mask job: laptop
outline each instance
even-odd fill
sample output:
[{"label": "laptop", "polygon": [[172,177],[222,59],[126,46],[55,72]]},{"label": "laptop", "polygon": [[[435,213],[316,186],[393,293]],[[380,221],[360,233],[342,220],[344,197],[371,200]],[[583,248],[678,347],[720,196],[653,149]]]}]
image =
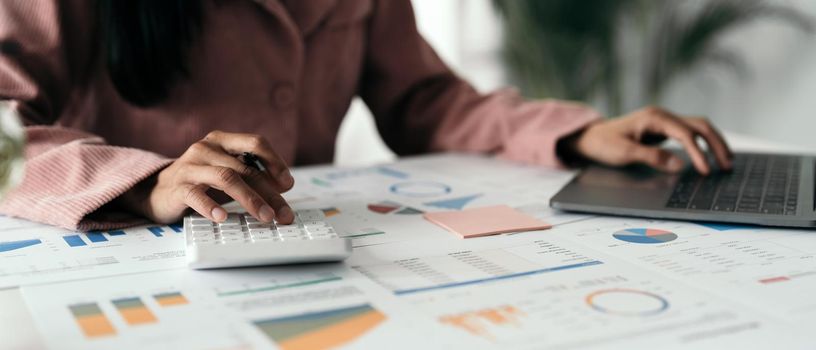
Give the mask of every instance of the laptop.
[{"label": "laptop", "polygon": [[784,227],[816,228],[816,198],[814,194],[814,178],[816,159],[811,156],[783,154],[737,153],[734,159],[733,170],[728,172],[716,170],[710,176],[701,176],[690,166],[678,174],[666,174],[641,165],[622,168],[612,168],[599,165],[592,165],[582,171],[552,198],[550,204],[554,208],[569,211],[625,216]]}]

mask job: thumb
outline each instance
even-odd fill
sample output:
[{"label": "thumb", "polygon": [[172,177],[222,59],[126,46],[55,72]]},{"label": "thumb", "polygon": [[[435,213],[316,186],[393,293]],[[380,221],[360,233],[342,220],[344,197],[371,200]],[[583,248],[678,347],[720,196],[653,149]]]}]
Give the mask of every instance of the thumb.
[{"label": "thumb", "polygon": [[642,163],[658,170],[671,173],[675,173],[681,171],[685,166],[685,162],[670,151],[655,147],[651,147],[640,144],[633,143],[628,154],[629,162],[632,163]]}]

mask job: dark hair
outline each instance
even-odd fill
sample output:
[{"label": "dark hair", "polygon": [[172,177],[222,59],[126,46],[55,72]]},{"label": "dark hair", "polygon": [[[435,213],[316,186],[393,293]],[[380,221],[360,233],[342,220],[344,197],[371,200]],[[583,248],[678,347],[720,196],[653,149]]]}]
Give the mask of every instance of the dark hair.
[{"label": "dark hair", "polygon": [[187,51],[200,32],[202,23],[202,8],[200,0],[97,0],[97,22],[100,33],[99,47],[102,51],[103,60],[115,88],[125,100],[137,106],[146,107],[157,104],[165,99],[173,85],[178,79],[189,76],[187,57]]}]

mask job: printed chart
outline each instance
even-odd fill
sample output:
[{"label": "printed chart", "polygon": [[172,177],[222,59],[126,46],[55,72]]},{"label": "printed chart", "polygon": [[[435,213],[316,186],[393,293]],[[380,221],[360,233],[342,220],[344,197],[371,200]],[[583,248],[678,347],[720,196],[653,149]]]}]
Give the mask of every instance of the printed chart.
[{"label": "printed chart", "polygon": [[29,226],[3,232],[0,244],[0,287],[18,286],[27,284],[87,278],[180,267],[184,265],[184,238],[181,225],[163,226],[144,226],[118,230],[83,232],[75,232],[58,228],[29,223]]},{"label": "printed chart", "polygon": [[387,200],[366,205],[368,210],[374,213],[381,214],[414,215],[423,213],[423,211],[410,207],[408,207],[396,202]]},{"label": "printed chart", "polygon": [[385,320],[387,316],[367,304],[285,317],[259,320],[253,322],[269,339],[277,343],[280,348],[287,350],[314,350],[334,348],[345,344],[361,336]]},{"label": "printed chart", "polygon": [[[139,233],[132,230],[113,230],[108,232],[98,231],[94,231],[81,234],[76,234],[66,235],[62,237],[66,244],[70,247],[82,247],[91,244],[109,242],[115,237],[126,236],[130,232],[130,234],[137,234]],[[177,224],[164,227],[160,226],[150,226],[145,228],[153,237],[160,238],[169,233],[183,233],[183,226]]]},{"label": "printed chart", "polygon": [[639,244],[656,244],[674,241],[678,237],[675,233],[663,230],[646,228],[629,228],[631,229],[622,230],[614,233],[613,237],[621,241]]},{"label": "printed chart", "polygon": [[816,271],[813,261],[816,256],[816,245],[811,231],[804,230],[738,227],[729,225],[703,225],[695,223],[631,219],[623,220],[598,217],[561,228],[555,234],[629,262],[642,268],[658,272],[705,289],[714,294],[723,295],[750,305],[759,305],[764,311],[784,319],[808,320],[808,310],[816,310],[816,303],[813,298],[806,297],[801,291],[816,288]]},{"label": "printed chart", "polygon": [[0,253],[8,252],[36,245],[41,244],[43,240],[37,239],[31,239],[27,240],[13,241],[4,242],[0,242]]},{"label": "printed chart", "polygon": [[436,197],[450,194],[453,190],[451,186],[440,182],[430,181],[411,181],[407,182],[399,182],[394,184],[389,187],[390,192],[402,196],[418,198],[423,198]]},{"label": "printed chart", "polygon": [[595,310],[602,313],[615,315],[644,317],[659,314],[666,311],[669,307],[669,302],[664,298],[656,294],[640,290],[628,289],[606,289],[593,292],[585,297],[586,303]]},{"label": "printed chart", "polygon": [[[68,308],[77,325],[86,338],[91,339],[102,337],[114,336],[118,333],[112,321],[112,317],[103,310],[98,302],[88,302],[69,305]],[[110,303],[127,326],[136,326],[159,323],[159,320],[154,312],[145,303],[141,297],[126,297],[110,300]],[[188,304],[187,299],[178,291],[153,295],[154,300],[161,307],[168,307]]]},{"label": "printed chart", "polygon": [[114,335],[116,332],[108,318],[103,313],[97,303],[86,303],[68,306],[77,323],[86,337],[91,338]]},{"label": "printed chart", "polygon": [[[435,255],[417,256],[385,262],[367,263],[357,261],[365,261],[367,250],[358,250],[349,262],[353,268],[370,279],[400,296],[451,289],[480,284],[498,283],[569,270],[588,268],[602,263],[551,241],[514,236],[515,243],[498,249],[485,240],[474,242],[472,247],[446,251],[443,245]],[[394,250],[394,256],[423,249],[410,244],[402,245],[395,244],[387,247]]]},{"label": "printed chart", "polygon": [[454,327],[464,331],[472,335],[482,337],[491,340],[495,339],[491,332],[491,328],[515,327],[519,327],[526,314],[513,305],[502,305],[497,307],[487,308],[455,314],[440,316],[438,319],[440,323]]},{"label": "printed chart", "polygon": [[472,195],[442,200],[427,202],[423,204],[427,206],[439,208],[443,209],[454,210],[461,210],[465,208],[469,203],[478,198],[482,196],[481,194],[476,194]]}]

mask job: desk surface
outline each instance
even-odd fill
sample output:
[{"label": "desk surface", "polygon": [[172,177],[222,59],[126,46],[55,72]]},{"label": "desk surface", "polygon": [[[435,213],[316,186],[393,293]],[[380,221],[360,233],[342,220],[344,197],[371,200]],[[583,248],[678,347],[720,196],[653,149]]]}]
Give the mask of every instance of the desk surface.
[{"label": "desk surface", "polygon": [[[555,306],[546,304],[536,305],[523,305],[525,300],[519,300],[520,305],[511,306],[485,303],[484,305],[468,305],[463,301],[467,299],[465,295],[453,296],[446,294],[433,294],[433,288],[439,288],[437,283],[436,287],[424,287],[421,284],[416,286],[404,281],[389,279],[389,273],[393,273],[399,267],[405,268],[407,266],[393,263],[396,260],[412,257],[404,251],[415,248],[420,250],[425,248],[417,248],[416,244],[428,245],[428,240],[437,239],[433,237],[422,236],[415,239],[424,241],[421,243],[412,242],[412,240],[395,239],[391,242],[385,241],[375,235],[364,237],[366,241],[357,240],[355,256],[348,264],[358,264],[363,267],[357,269],[357,272],[362,272],[362,274],[370,277],[379,286],[374,286],[358,287],[363,289],[363,294],[375,294],[383,292],[375,290],[378,288],[394,291],[394,294],[401,295],[406,295],[405,300],[411,299],[411,305],[408,309],[420,309],[425,313],[417,317],[424,322],[434,322],[434,320],[440,320],[444,319],[448,321],[439,321],[443,324],[438,324],[428,331],[437,331],[442,328],[458,328],[458,333],[450,338],[451,343],[456,345],[483,346],[493,344],[503,344],[499,341],[505,340],[504,336],[511,337],[522,336],[526,334],[523,331],[502,329],[501,328],[486,330],[483,328],[496,323],[507,322],[516,324],[512,326],[505,326],[505,328],[524,328],[525,318],[532,318],[536,316],[541,312],[540,308],[551,308]],[[516,185],[525,183],[523,181],[529,181],[530,176],[540,176],[547,183],[544,187],[551,188],[535,195],[541,197],[546,195],[556,189],[569,178],[571,172],[550,170],[543,170],[539,173],[534,168],[532,175],[529,168],[523,168],[526,170],[519,172],[515,172],[509,171],[508,164],[504,163],[495,163],[496,167],[490,160],[479,158],[466,157],[462,159],[471,159],[463,163],[459,162],[459,157],[455,156],[431,156],[429,157],[420,157],[403,160],[395,164],[400,171],[409,171],[416,169],[421,172],[431,170],[439,172],[439,176],[446,179],[467,178],[476,178],[477,181],[457,186],[457,188],[477,188],[482,187],[487,188],[491,188],[495,191],[503,192],[502,183],[509,185],[507,196],[519,195],[518,196],[534,195],[529,193],[521,194],[525,191],[517,186],[513,186],[512,182],[518,182]],[[0,320],[0,337],[3,343],[1,347],[5,348],[20,349],[24,349],[41,348],[45,346],[45,342],[40,336],[35,325],[34,319],[38,317],[33,317],[29,312],[22,294],[20,288],[8,288],[0,291]],[[684,273],[669,269],[662,276],[654,278],[672,277],[661,283],[667,284],[663,286],[656,286],[652,285],[653,289],[647,292],[641,292],[640,289],[647,290],[650,283],[654,283],[654,281],[638,281],[642,285],[637,288],[631,286],[624,283],[622,285],[627,288],[618,288],[619,290],[630,289],[637,291],[627,294],[614,295],[614,290],[618,287],[603,288],[597,289],[593,294],[584,296],[588,300],[592,299],[600,304],[596,305],[592,305],[595,311],[610,313],[618,312],[622,314],[629,312],[639,312],[636,310],[610,310],[604,309],[613,304],[603,305],[601,302],[604,298],[608,298],[607,302],[611,302],[618,298],[619,303],[614,305],[624,305],[628,303],[638,304],[637,298],[642,297],[647,299],[651,298],[656,299],[651,301],[657,303],[653,311],[657,313],[664,308],[668,307],[666,294],[671,295],[671,291],[666,290],[666,288],[685,288],[682,284],[689,284],[700,283],[707,280],[708,276],[700,278],[699,274],[695,275],[686,279]],[[724,328],[717,328],[713,326],[712,332],[721,332],[726,333],[731,332],[738,333],[737,328],[742,330],[760,328],[770,333],[766,333],[775,337],[784,333],[787,334],[785,330],[780,331],[779,329],[789,328],[790,325],[784,324],[780,325],[773,322],[767,323],[763,323],[761,327],[757,325],[752,317],[759,315],[759,318],[773,319],[776,318],[782,318],[787,315],[791,319],[808,319],[812,321],[813,317],[816,316],[816,301],[811,305],[795,305],[797,310],[786,310],[785,312],[792,312],[803,311],[797,315],[777,314],[773,314],[765,309],[753,310],[746,315],[740,314],[729,314],[727,317],[745,318],[743,323],[726,324]],[[799,148],[765,142],[750,138],[737,135],[729,134],[728,137],[735,149],[742,150],[776,151],[785,152],[807,152],[808,150]],[[506,242],[513,241],[518,243],[521,250],[530,248],[524,245],[530,243],[521,235],[508,236],[504,238],[498,238],[493,241],[470,240],[464,241],[458,241],[446,236],[442,237],[440,241],[432,241],[435,242],[442,242],[441,246],[448,245],[464,245],[462,250],[457,251],[460,253],[468,249],[475,251],[482,249],[488,249],[480,245],[487,245],[488,247],[492,244],[496,244],[500,246]],[[743,345],[758,347],[768,345],[760,341],[758,342],[750,336],[740,335],[732,338],[724,337],[719,338],[707,333],[703,330],[699,330],[682,336],[688,337],[691,336],[704,338],[711,335],[712,340],[702,344],[709,346],[735,345],[747,339],[753,339],[755,340]],[[608,226],[613,227],[624,226],[634,220],[625,219],[599,218],[590,220],[599,220],[591,224],[587,227],[571,229],[575,232],[572,232],[567,229],[570,225],[565,224],[559,227],[553,232],[563,231],[567,230],[567,234],[573,234],[582,235],[587,233],[583,232],[591,228]],[[316,192],[325,191],[317,196],[324,195],[332,198],[327,202],[336,203],[341,203],[337,206],[341,206],[350,201],[353,202],[355,197],[344,195],[342,191],[338,192],[332,192],[320,186],[321,184],[317,183],[317,187],[312,187],[301,192],[311,192],[309,193],[298,193],[294,196],[300,195],[302,197],[295,198],[295,202],[303,198],[307,198]],[[601,252],[597,256],[602,258],[592,258],[586,259],[576,258],[584,264],[593,264],[592,261],[607,260],[606,256],[615,255],[615,251],[608,243],[605,247],[603,243],[598,246],[591,246],[600,243],[591,241],[583,242],[578,241],[579,244],[585,244],[591,247],[588,249],[581,248],[581,252],[572,252],[578,255],[597,252]],[[310,167],[296,170],[295,173],[299,183],[306,182],[311,182],[315,186],[314,174],[329,171],[331,169],[327,167]],[[688,308],[687,313],[693,313],[697,312],[706,317],[697,321],[702,321],[716,319],[717,315],[705,315],[705,311],[695,311],[693,302],[705,302],[688,295],[679,295],[678,292],[677,299],[688,298],[690,305],[682,305],[682,301],[676,305],[673,300],[671,308],[682,309],[683,307]],[[69,283],[65,285],[60,285],[60,287],[51,289],[55,295],[61,294],[62,292],[69,293],[73,289],[81,289],[83,284],[91,286],[101,283],[105,283],[106,279],[96,279],[91,281]],[[608,261],[617,260],[621,260],[623,264],[635,262],[643,262],[651,259],[646,255],[629,255],[623,254],[623,257],[612,256]],[[787,293],[791,293],[790,290],[779,288],[779,290],[764,290],[757,293],[766,293],[761,296],[765,298],[780,298],[779,300],[792,297]],[[812,248],[816,248],[816,236],[804,238],[798,235],[791,234],[790,242],[794,241],[800,243],[804,246]],[[36,298],[39,296],[47,295],[47,288],[34,286],[35,287],[25,287],[27,291],[31,289],[31,294],[26,295],[30,304],[32,300],[41,300]],[[601,318],[591,321],[606,324],[606,327],[613,327],[616,323],[620,324],[628,319],[624,316],[619,320],[615,320],[613,316],[609,316],[613,318]],[[702,293],[706,295],[713,295],[717,300],[734,301],[729,299],[727,295],[714,295],[719,292],[705,289],[701,292],[696,290],[696,285],[694,290],[684,294]],[[663,346],[667,343],[661,343],[662,340],[658,339],[644,338],[644,340],[632,342],[636,347],[641,345],[650,346],[659,345]],[[467,338],[463,334],[472,336],[469,338],[481,338],[473,335],[479,335],[483,336],[488,331],[496,333],[487,337],[493,337],[492,341],[482,342],[484,339],[477,339],[461,340],[466,343],[459,342],[459,338]],[[802,283],[800,288],[811,288],[802,290],[813,290],[816,284],[803,278],[801,281],[797,280],[794,283]],[[452,279],[455,281],[447,284],[456,283],[458,276],[423,276],[432,280],[437,279],[445,280],[447,278]],[[483,261],[482,269],[513,269],[510,267],[493,266],[487,261]],[[376,345],[378,341],[382,341],[375,336],[371,336],[375,339],[367,339],[363,342],[356,345]],[[558,223],[562,220],[568,223],[570,218],[564,219],[557,216],[547,216],[551,214],[542,214],[546,219],[553,220]],[[423,288],[430,291],[426,300],[416,296],[412,293],[422,294],[417,291]],[[780,276],[785,279],[791,273],[791,266],[781,267],[779,273],[789,274]],[[428,270],[420,273],[439,273],[439,271],[430,271],[430,268],[420,266],[416,265],[407,268],[416,270],[425,268]],[[564,280],[560,288],[566,288],[563,286],[572,283],[590,283],[585,280],[581,281],[568,280]],[[664,227],[673,227],[678,233],[682,232],[686,228],[679,226],[672,226],[672,223],[666,223]],[[488,321],[481,320],[488,326],[479,323],[472,319],[468,320],[468,317],[474,318],[487,317]],[[388,308],[393,307],[387,302],[381,305],[377,305],[387,314]],[[444,304],[436,305],[432,299],[443,299],[446,298],[453,298],[442,303]],[[434,309],[445,309],[446,315],[434,315]],[[729,282],[734,285],[741,283],[735,276],[725,275],[728,279],[733,277],[733,281]],[[439,256],[454,254],[437,249],[430,250],[437,252]],[[183,270],[175,272],[156,272],[156,276],[169,273],[171,277],[173,273],[181,273],[186,272]],[[364,187],[368,186],[372,186],[372,183],[356,184],[352,183],[347,186],[360,186]],[[485,309],[480,311],[473,308],[476,306],[483,307],[494,307],[493,309]],[[626,277],[634,280],[645,279],[637,273],[635,277]],[[793,269],[801,273],[808,272],[800,266]],[[770,340],[770,338],[760,336],[761,332],[757,331],[757,335],[758,339]],[[591,274],[587,274],[586,279],[599,278],[599,276]],[[408,320],[403,326],[408,328],[415,326]],[[800,335],[794,332],[790,339],[799,339]],[[500,201],[501,196],[494,197],[486,196],[484,197],[489,197],[494,201]],[[405,201],[421,202],[415,200],[409,196],[405,198]],[[394,306],[394,312],[400,312],[402,306]],[[655,275],[655,270],[653,269],[645,274],[650,276]],[[339,175],[333,179],[340,181],[346,181]],[[496,298],[488,297],[484,297],[477,300],[491,300]],[[513,302],[513,296],[506,299],[509,305]],[[103,291],[105,286],[100,286],[99,289],[88,289],[93,291],[98,290]],[[458,290],[459,293],[471,292],[466,289]],[[681,311],[672,317],[683,317]],[[477,257],[459,257],[462,259],[476,259]],[[742,296],[734,298],[738,302],[742,302]],[[555,293],[554,296],[558,298],[564,297],[563,295]],[[507,172],[509,178],[503,178],[503,172]],[[541,203],[546,203],[546,198],[539,198]],[[718,309],[714,306],[707,306],[714,310],[725,311]],[[380,194],[374,193],[372,194],[366,194],[366,196],[375,196]],[[511,251],[515,248],[510,247],[505,249],[505,251]],[[508,307],[502,311],[495,307]],[[543,271],[546,269],[534,269],[530,271]],[[576,242],[571,242],[566,246],[573,246]],[[502,293],[501,289],[496,289],[495,293]],[[777,308],[785,308],[784,302]],[[638,338],[636,334],[632,332],[631,337]],[[536,344],[536,340],[530,340],[530,344]],[[425,320],[422,319],[423,316],[427,317],[429,315],[433,315]],[[505,259],[515,259],[516,257],[509,256]],[[607,268],[613,268],[611,262],[604,265],[611,265]],[[499,298],[494,302],[499,303],[503,298]],[[608,281],[603,283],[619,283],[614,281]],[[372,288],[374,292],[369,292],[366,288]],[[494,254],[506,254],[506,252],[497,252]],[[557,312],[571,312],[568,310],[561,310]],[[793,340],[793,346],[800,345]],[[428,202],[417,204],[417,206],[427,204]],[[569,250],[570,248],[561,247],[557,249],[564,249]],[[541,263],[547,265],[550,261],[545,261]],[[689,341],[689,339],[681,339],[678,341]],[[582,270],[574,272],[580,275]],[[524,307],[529,307],[531,310],[524,310]],[[581,344],[584,345],[594,345],[591,343]],[[573,226],[580,225],[580,220],[578,224],[572,224]],[[493,316],[492,323],[488,320]],[[309,205],[307,200],[303,205]],[[776,252],[776,254],[782,255],[784,253]],[[598,280],[592,283],[602,283]],[[527,256],[521,253],[517,253],[523,256]],[[669,264],[678,262],[666,262]],[[458,303],[464,303],[461,305],[455,305]],[[807,307],[813,308],[807,311]],[[523,310],[517,310],[513,308],[519,308]],[[583,325],[587,327],[591,327],[591,325]],[[804,333],[804,337],[810,334]],[[680,344],[671,342],[668,344]],[[636,304],[633,308],[638,309]],[[533,302],[527,300],[528,304]],[[541,251],[536,254],[543,254]],[[495,274],[502,274],[494,271]],[[250,343],[257,340],[250,340]],[[474,341],[468,344],[467,341]],[[477,177],[473,175],[479,173]],[[666,247],[670,244],[666,242]],[[636,247],[635,248],[640,249],[643,247]],[[754,248],[744,248],[748,250]],[[746,296],[750,300],[751,296]],[[619,279],[624,277],[617,276]],[[480,243],[482,242],[491,242],[489,243]],[[600,337],[601,340],[606,338]],[[816,271],[816,267],[812,270]],[[603,278],[611,278],[607,276]],[[729,331],[728,327],[732,327]],[[0,230],[5,230],[1,227]],[[762,235],[758,232],[757,235]],[[115,278],[110,281],[115,281]],[[678,280],[681,283],[677,284]],[[670,287],[665,286],[670,284]],[[372,310],[367,311],[372,313]],[[675,323],[674,326],[679,326]],[[411,225],[409,223],[404,225]],[[38,322],[45,322],[41,320]],[[749,335],[751,333],[746,331]],[[479,257],[481,259],[485,257]],[[646,312],[652,312],[647,310]],[[506,332],[507,334],[501,333]]]}]

